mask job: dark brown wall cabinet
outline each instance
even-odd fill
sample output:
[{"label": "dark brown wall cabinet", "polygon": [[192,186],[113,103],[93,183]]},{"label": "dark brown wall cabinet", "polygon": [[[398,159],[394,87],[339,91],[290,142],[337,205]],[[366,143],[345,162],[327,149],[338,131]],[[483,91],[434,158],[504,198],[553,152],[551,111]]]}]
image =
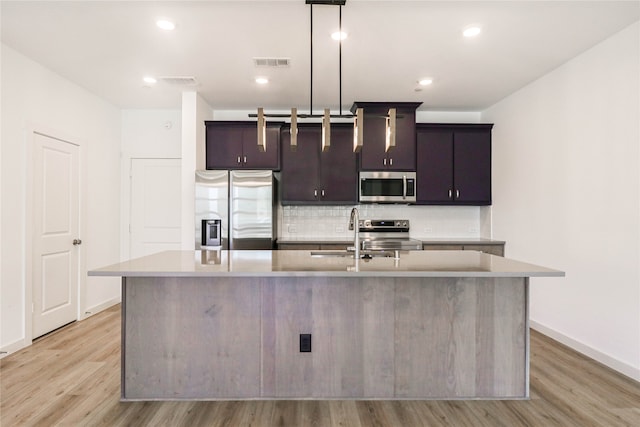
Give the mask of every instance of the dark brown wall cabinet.
[{"label": "dark brown wall cabinet", "polygon": [[263,153],[257,148],[257,122],[245,121],[206,121],[206,169],[279,169],[279,140],[281,123],[268,123],[266,134],[266,149]]},{"label": "dark brown wall cabinet", "polygon": [[[416,115],[415,111],[421,103],[404,102],[400,103],[374,102],[355,102],[351,110],[355,114],[356,108],[364,108],[363,147],[360,154],[360,170],[378,171],[383,170],[416,171]],[[396,131],[396,147],[385,153],[385,143],[386,117],[390,108],[397,108]]]},{"label": "dark brown wall cabinet", "polygon": [[357,200],[357,157],[353,150],[353,126],[349,124],[337,124],[331,123],[331,141],[330,148],[325,152],[321,152],[321,124],[298,124],[297,151],[292,151],[290,147],[290,129],[288,125],[282,126],[281,137],[282,147],[281,180],[281,204],[355,204]]},{"label": "dark brown wall cabinet", "polygon": [[417,204],[452,205],[491,205],[491,134],[492,124],[417,124]]}]

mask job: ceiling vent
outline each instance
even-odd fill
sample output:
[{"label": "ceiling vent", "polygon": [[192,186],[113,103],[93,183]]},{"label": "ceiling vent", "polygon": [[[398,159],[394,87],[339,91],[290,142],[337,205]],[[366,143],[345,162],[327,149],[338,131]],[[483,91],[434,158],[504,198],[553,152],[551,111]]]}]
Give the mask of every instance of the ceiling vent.
[{"label": "ceiling vent", "polygon": [[197,86],[197,81],[195,77],[189,76],[165,76],[163,77],[158,77],[158,80],[171,85],[178,86]]},{"label": "ceiling vent", "polygon": [[256,67],[268,67],[273,68],[290,67],[290,58],[273,58],[261,57],[259,58],[253,58],[254,63]]}]

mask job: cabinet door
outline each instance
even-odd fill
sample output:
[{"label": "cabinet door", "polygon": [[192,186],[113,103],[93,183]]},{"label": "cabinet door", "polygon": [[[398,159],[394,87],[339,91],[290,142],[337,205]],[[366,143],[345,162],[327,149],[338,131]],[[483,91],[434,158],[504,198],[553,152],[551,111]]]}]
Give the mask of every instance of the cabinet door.
[{"label": "cabinet door", "polygon": [[436,204],[451,203],[453,188],[453,133],[451,129],[423,129],[418,132],[417,139],[417,185],[416,194],[418,203],[432,203]]},{"label": "cabinet door", "polygon": [[491,204],[491,131],[467,130],[456,130],[454,134],[454,175],[453,179],[455,190],[455,199],[457,203],[474,204]]},{"label": "cabinet door", "polygon": [[206,169],[233,169],[241,166],[244,132],[243,127],[215,124],[207,124],[206,133]]},{"label": "cabinet door", "polygon": [[242,168],[261,169],[279,169],[280,126],[267,126],[266,133],[265,151],[259,151],[257,143],[257,124],[243,128],[243,141]]},{"label": "cabinet door", "polygon": [[[401,171],[416,171],[416,142],[415,119],[415,112],[411,111],[399,110],[396,122],[396,147],[387,153],[387,169]],[[384,140],[383,142],[383,151],[384,149]]]},{"label": "cabinet door", "polygon": [[358,179],[356,155],[353,151],[353,128],[349,125],[340,127],[333,125],[331,129],[331,146],[327,151],[320,154],[320,200],[324,202],[330,202],[338,204],[355,204],[357,200],[357,181]]},{"label": "cabinet door", "polygon": [[290,137],[289,128],[283,128],[281,132],[282,152],[281,181],[282,193],[282,204],[300,203],[317,201],[320,191],[318,184],[320,142],[321,136],[321,128],[317,127],[298,127],[297,150],[293,152],[290,148]]},{"label": "cabinet door", "polygon": [[[421,103],[357,103],[364,108],[364,143],[360,157],[361,161],[360,170],[383,170],[414,171],[416,167],[416,137],[415,110]],[[386,117],[390,108],[397,108],[396,131],[396,146],[389,153],[385,152],[386,122]]]},{"label": "cabinet door", "polygon": [[387,163],[387,156],[385,152],[385,133],[386,125],[385,118],[376,113],[370,114],[365,113],[363,129],[363,146],[360,154],[361,158],[360,170],[381,170],[386,169]]}]

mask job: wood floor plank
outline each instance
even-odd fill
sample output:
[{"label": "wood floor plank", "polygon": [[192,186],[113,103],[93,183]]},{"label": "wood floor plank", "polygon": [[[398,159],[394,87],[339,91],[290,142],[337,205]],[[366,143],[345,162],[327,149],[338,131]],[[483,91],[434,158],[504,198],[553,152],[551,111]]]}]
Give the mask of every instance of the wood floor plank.
[{"label": "wood floor plank", "polygon": [[534,331],[531,335],[531,399],[508,401],[404,401],[304,400],[195,402],[181,401],[153,402],[120,402],[120,309],[116,306],[83,321],[77,322],[36,341],[33,345],[0,360],[0,425],[5,426],[194,426],[287,426],[367,427],[372,426],[471,426],[475,427],[562,426],[580,426],[635,427],[640,425],[640,384]]},{"label": "wood floor plank", "polygon": [[330,425],[333,427],[362,427],[366,425],[361,423],[355,403],[355,401],[331,401],[329,407],[331,421]]}]

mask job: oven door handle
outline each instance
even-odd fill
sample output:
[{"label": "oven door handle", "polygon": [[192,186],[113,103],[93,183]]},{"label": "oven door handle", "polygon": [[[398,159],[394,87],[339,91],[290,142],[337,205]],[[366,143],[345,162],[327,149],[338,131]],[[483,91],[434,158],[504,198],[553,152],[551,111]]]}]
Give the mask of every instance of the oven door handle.
[{"label": "oven door handle", "polygon": [[405,175],[403,175],[403,196],[402,194],[403,199],[406,199],[407,195],[407,176]]}]

